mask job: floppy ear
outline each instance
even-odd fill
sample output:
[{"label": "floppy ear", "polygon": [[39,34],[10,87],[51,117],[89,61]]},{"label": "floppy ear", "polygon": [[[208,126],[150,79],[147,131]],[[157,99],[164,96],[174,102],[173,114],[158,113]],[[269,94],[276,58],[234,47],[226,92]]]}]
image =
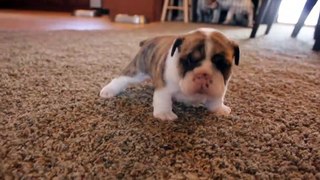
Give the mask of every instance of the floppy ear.
[{"label": "floppy ear", "polygon": [[147,40],[144,40],[140,42],[139,45],[141,47],[144,45]]},{"label": "floppy ear", "polygon": [[149,43],[157,39],[158,38],[160,37],[150,37],[152,38],[148,38],[144,40],[140,41],[139,45],[140,47],[144,46],[144,45]]},{"label": "floppy ear", "polygon": [[172,47],[171,52],[171,56],[173,56],[177,48],[178,48],[179,51],[180,49],[180,47],[183,42],[183,38],[180,37],[176,39]]},{"label": "floppy ear", "polygon": [[234,46],[234,54],[235,64],[238,65],[239,65],[240,55],[240,50],[238,45],[236,43]]},{"label": "floppy ear", "polygon": [[145,44],[150,42],[151,41],[155,39],[156,38],[150,38],[140,41],[139,46],[141,47],[145,45]]}]

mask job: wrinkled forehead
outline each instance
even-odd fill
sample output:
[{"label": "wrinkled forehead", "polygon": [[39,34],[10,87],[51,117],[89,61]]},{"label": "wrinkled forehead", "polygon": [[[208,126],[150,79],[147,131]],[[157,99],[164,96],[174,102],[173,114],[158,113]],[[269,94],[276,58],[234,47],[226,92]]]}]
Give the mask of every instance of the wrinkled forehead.
[{"label": "wrinkled forehead", "polygon": [[225,56],[229,56],[231,57],[233,53],[233,48],[230,40],[224,35],[221,32],[217,31],[204,31],[198,30],[200,31],[196,31],[186,34],[184,37],[184,41],[182,44],[181,51],[181,55],[184,55],[189,54],[202,48],[204,48],[205,56],[212,56],[215,54],[224,54]]}]

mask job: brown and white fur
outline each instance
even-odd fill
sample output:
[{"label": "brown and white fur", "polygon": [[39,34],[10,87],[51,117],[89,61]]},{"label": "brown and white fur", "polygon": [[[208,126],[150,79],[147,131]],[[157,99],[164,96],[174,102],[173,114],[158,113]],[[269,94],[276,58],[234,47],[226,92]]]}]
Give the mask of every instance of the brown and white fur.
[{"label": "brown and white fur", "polygon": [[110,98],[115,96],[122,91],[129,85],[139,83],[147,79],[151,79],[155,87],[155,91],[153,97],[153,116],[162,120],[173,120],[178,117],[172,110],[172,99],[185,103],[194,104],[204,103],[208,110],[219,115],[228,115],[232,110],[224,104],[224,98],[229,80],[231,75],[234,59],[238,66],[240,53],[238,45],[216,30],[207,28],[203,28],[178,36],[161,36],[145,40],[140,43],[141,48],[136,56],[123,71],[121,75],[113,80],[100,91],[100,96],[104,98]]},{"label": "brown and white fur", "polygon": [[228,10],[227,16],[223,24],[229,24],[231,23],[234,16],[235,15],[239,15],[243,13],[247,13],[248,15],[248,22],[247,26],[250,27],[254,26],[253,25],[254,11],[254,6],[252,2],[252,0],[216,0],[216,2],[214,2],[219,4],[216,9],[215,7],[213,14],[214,14],[212,21],[213,23],[217,23],[219,21],[221,10]]},{"label": "brown and white fur", "polygon": [[[198,0],[197,3],[197,14],[199,18],[200,21],[216,23],[218,23],[220,19],[221,11],[224,10],[228,10],[227,15],[225,20],[222,24],[231,24],[233,21],[235,15],[236,19],[243,18],[243,14],[247,14],[248,16],[248,21],[246,25],[249,27],[253,27],[254,13],[254,5],[252,1],[253,0]],[[212,11],[212,15],[210,15],[211,10]]]}]

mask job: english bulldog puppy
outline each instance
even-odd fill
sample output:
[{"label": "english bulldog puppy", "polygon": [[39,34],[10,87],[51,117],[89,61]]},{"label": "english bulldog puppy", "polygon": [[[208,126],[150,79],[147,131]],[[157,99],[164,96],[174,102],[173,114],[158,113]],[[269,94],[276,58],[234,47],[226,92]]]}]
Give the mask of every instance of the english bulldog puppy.
[{"label": "english bulldog puppy", "polygon": [[132,61],[125,67],[120,76],[114,79],[105,86],[100,92],[101,98],[109,98],[114,97],[130,85],[139,83],[147,79],[151,79],[155,88],[153,99],[153,113],[154,117],[162,120],[172,120],[177,119],[177,115],[172,111],[172,101],[174,100],[190,104],[196,104],[203,103],[208,110],[218,115],[228,115],[232,110],[224,104],[224,98],[231,75],[233,64],[239,65],[240,52],[239,46],[233,41],[228,38],[222,33],[214,29],[208,28],[201,28],[182,35],[174,36],[161,36],[148,39],[140,43],[140,50]]},{"label": "english bulldog puppy", "polygon": [[254,11],[254,5],[252,1],[253,0],[216,0],[217,6],[217,8],[213,8],[214,12],[212,13],[214,14],[213,17],[212,22],[217,24],[220,18],[221,10],[228,10],[226,19],[225,20],[223,23],[224,24],[229,24],[233,21],[234,15],[236,19],[243,19],[243,14],[247,14],[248,16],[247,26],[250,27],[254,26],[253,25]]}]

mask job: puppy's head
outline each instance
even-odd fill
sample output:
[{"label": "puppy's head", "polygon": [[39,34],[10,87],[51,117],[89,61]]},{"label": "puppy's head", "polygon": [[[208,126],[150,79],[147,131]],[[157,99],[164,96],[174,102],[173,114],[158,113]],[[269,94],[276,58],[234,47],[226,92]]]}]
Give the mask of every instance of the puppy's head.
[{"label": "puppy's head", "polygon": [[220,32],[212,30],[208,30],[200,31],[200,30],[178,37],[175,41],[171,50],[172,57],[177,50],[179,53],[178,67],[180,78],[179,86],[184,94],[189,95],[202,94],[211,97],[219,97],[223,96],[224,92],[232,71],[233,64],[238,65],[240,55],[239,46],[234,42],[230,40]]}]

